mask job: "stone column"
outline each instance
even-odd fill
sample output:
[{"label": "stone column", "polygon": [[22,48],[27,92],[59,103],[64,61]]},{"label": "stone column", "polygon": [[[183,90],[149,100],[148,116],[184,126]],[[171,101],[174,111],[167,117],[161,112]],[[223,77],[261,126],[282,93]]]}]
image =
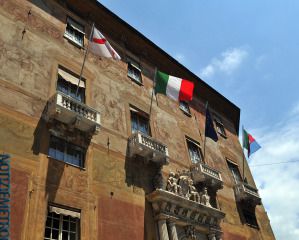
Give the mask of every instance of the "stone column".
[{"label": "stone column", "polygon": [[167,227],[166,221],[165,219],[162,219],[158,220],[159,235],[160,239],[161,240],[169,240],[168,232]]},{"label": "stone column", "polygon": [[178,240],[178,239],[175,223],[173,222],[168,222],[167,225],[168,225],[169,237],[170,240]]}]

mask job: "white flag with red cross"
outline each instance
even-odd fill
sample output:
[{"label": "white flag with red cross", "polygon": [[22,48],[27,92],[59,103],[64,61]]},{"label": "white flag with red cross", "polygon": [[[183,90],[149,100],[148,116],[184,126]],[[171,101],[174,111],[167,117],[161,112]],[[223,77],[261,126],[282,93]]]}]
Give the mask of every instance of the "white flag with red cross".
[{"label": "white flag with red cross", "polygon": [[96,55],[103,57],[112,58],[116,60],[120,60],[121,58],[119,55],[113,48],[107,40],[102,34],[99,30],[94,27],[93,32],[93,33],[89,47],[90,51]]}]

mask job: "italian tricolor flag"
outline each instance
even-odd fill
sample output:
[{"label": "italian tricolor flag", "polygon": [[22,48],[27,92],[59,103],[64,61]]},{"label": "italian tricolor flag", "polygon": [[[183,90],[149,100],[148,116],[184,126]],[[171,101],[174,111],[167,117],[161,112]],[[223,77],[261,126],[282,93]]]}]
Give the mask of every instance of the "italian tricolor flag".
[{"label": "italian tricolor flag", "polygon": [[163,72],[157,71],[155,81],[156,79],[155,92],[156,93],[160,93],[164,94],[173,99],[177,101],[191,101],[193,95],[194,83],[190,81],[176,77],[168,75],[164,73]]}]

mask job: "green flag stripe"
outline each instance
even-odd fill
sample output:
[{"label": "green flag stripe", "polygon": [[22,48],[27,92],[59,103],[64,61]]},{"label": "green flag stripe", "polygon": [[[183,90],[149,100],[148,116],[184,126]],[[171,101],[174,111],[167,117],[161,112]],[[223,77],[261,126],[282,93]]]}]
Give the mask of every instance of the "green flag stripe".
[{"label": "green flag stripe", "polygon": [[166,95],[166,91],[169,77],[170,76],[162,72],[158,71],[157,70],[156,77],[156,82],[155,89],[155,93],[161,93]]},{"label": "green flag stripe", "polygon": [[247,149],[248,151],[249,147],[249,141],[248,134],[245,130],[244,128],[243,131],[243,148]]}]

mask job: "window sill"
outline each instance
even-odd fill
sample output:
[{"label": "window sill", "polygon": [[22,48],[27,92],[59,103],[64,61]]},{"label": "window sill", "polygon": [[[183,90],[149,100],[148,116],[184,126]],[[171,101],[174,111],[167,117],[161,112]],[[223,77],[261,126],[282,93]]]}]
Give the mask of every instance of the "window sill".
[{"label": "window sill", "polygon": [[66,165],[67,168],[69,166],[77,168],[83,171],[86,171],[86,168],[85,167],[81,167],[70,163],[66,162],[63,161],[52,157],[48,155],[47,157],[50,159],[51,159]]},{"label": "window sill", "polygon": [[220,132],[218,132],[219,135],[224,138],[227,139],[227,136],[224,134]]},{"label": "window sill", "polygon": [[192,117],[191,113],[190,113],[186,111],[181,108],[180,109],[186,116],[191,117]]},{"label": "window sill", "polygon": [[68,36],[69,35],[64,34],[63,37],[69,41],[67,42],[69,42],[76,47],[80,49],[84,49],[82,50],[86,49],[84,48],[84,44],[82,45],[78,43]]},{"label": "window sill", "polygon": [[140,86],[144,86],[144,84],[140,81],[139,81],[132,77],[128,75],[128,76],[132,81]]},{"label": "window sill", "polygon": [[250,224],[248,223],[243,223],[249,227],[256,229],[256,230],[260,230],[259,226]]}]

